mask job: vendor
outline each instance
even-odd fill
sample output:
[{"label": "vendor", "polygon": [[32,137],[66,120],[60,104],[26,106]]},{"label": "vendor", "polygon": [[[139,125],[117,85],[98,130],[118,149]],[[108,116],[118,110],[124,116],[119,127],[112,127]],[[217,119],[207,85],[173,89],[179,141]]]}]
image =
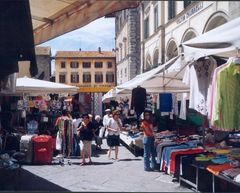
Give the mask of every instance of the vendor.
[{"label": "vendor", "polygon": [[[154,142],[155,140],[154,135],[153,124],[151,120],[152,113],[150,112],[152,111],[144,111],[143,116],[143,120],[140,126],[143,130],[144,136],[143,140],[144,150],[144,170],[147,171],[152,171],[154,170],[156,166],[155,153]],[[150,165],[150,156],[151,158],[151,168]]]}]

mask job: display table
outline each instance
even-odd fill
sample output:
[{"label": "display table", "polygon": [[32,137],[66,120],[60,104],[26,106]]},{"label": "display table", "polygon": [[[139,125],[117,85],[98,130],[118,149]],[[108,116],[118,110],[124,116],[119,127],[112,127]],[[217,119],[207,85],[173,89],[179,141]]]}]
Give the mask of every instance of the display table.
[{"label": "display table", "polygon": [[133,136],[129,135],[128,132],[124,132],[124,131],[120,133],[120,139],[121,143],[122,143],[128,147],[129,149],[133,151],[134,155],[137,155],[138,153],[138,151],[142,151],[143,149],[143,135],[139,135]]}]

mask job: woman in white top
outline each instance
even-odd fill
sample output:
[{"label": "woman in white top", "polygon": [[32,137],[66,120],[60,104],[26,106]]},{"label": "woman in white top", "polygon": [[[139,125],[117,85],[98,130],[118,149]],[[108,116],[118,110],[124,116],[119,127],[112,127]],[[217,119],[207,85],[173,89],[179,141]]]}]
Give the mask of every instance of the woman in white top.
[{"label": "woman in white top", "polygon": [[111,156],[111,152],[113,147],[115,147],[115,159],[118,159],[118,146],[120,146],[120,139],[119,134],[120,136],[120,132],[122,129],[122,123],[119,117],[120,113],[118,110],[114,110],[112,114],[113,116],[114,117],[110,119],[109,122],[107,129],[108,130],[107,143],[109,147],[108,155],[109,159]]}]

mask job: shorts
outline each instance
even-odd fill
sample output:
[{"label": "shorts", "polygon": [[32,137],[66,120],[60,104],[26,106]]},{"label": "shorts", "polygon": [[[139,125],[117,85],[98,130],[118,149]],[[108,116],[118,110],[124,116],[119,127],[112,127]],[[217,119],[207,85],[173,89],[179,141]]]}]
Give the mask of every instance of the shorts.
[{"label": "shorts", "polygon": [[119,135],[108,135],[107,138],[107,144],[109,147],[120,146],[120,139]]},{"label": "shorts", "polygon": [[89,156],[90,157],[91,157],[92,151],[91,149],[92,141],[83,140],[83,142],[81,139],[80,144],[80,146],[81,150],[85,150],[85,155]]}]

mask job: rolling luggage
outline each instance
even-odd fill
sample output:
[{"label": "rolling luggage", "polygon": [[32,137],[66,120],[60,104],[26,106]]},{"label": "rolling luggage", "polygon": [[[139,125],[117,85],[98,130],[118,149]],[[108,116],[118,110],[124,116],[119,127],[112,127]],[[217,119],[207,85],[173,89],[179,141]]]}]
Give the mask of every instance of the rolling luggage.
[{"label": "rolling luggage", "polygon": [[52,143],[53,141],[51,136],[45,135],[39,135],[41,136],[36,136],[32,138],[33,144],[34,155],[33,162],[35,164],[50,164],[52,162],[53,154],[53,147]]},{"label": "rolling luggage", "polygon": [[29,135],[24,135],[21,137],[20,144],[20,152],[26,153],[24,154],[26,155],[24,160],[22,161],[25,163],[31,164],[33,159],[33,150],[32,137],[37,136],[35,135],[31,135],[27,134]]}]

